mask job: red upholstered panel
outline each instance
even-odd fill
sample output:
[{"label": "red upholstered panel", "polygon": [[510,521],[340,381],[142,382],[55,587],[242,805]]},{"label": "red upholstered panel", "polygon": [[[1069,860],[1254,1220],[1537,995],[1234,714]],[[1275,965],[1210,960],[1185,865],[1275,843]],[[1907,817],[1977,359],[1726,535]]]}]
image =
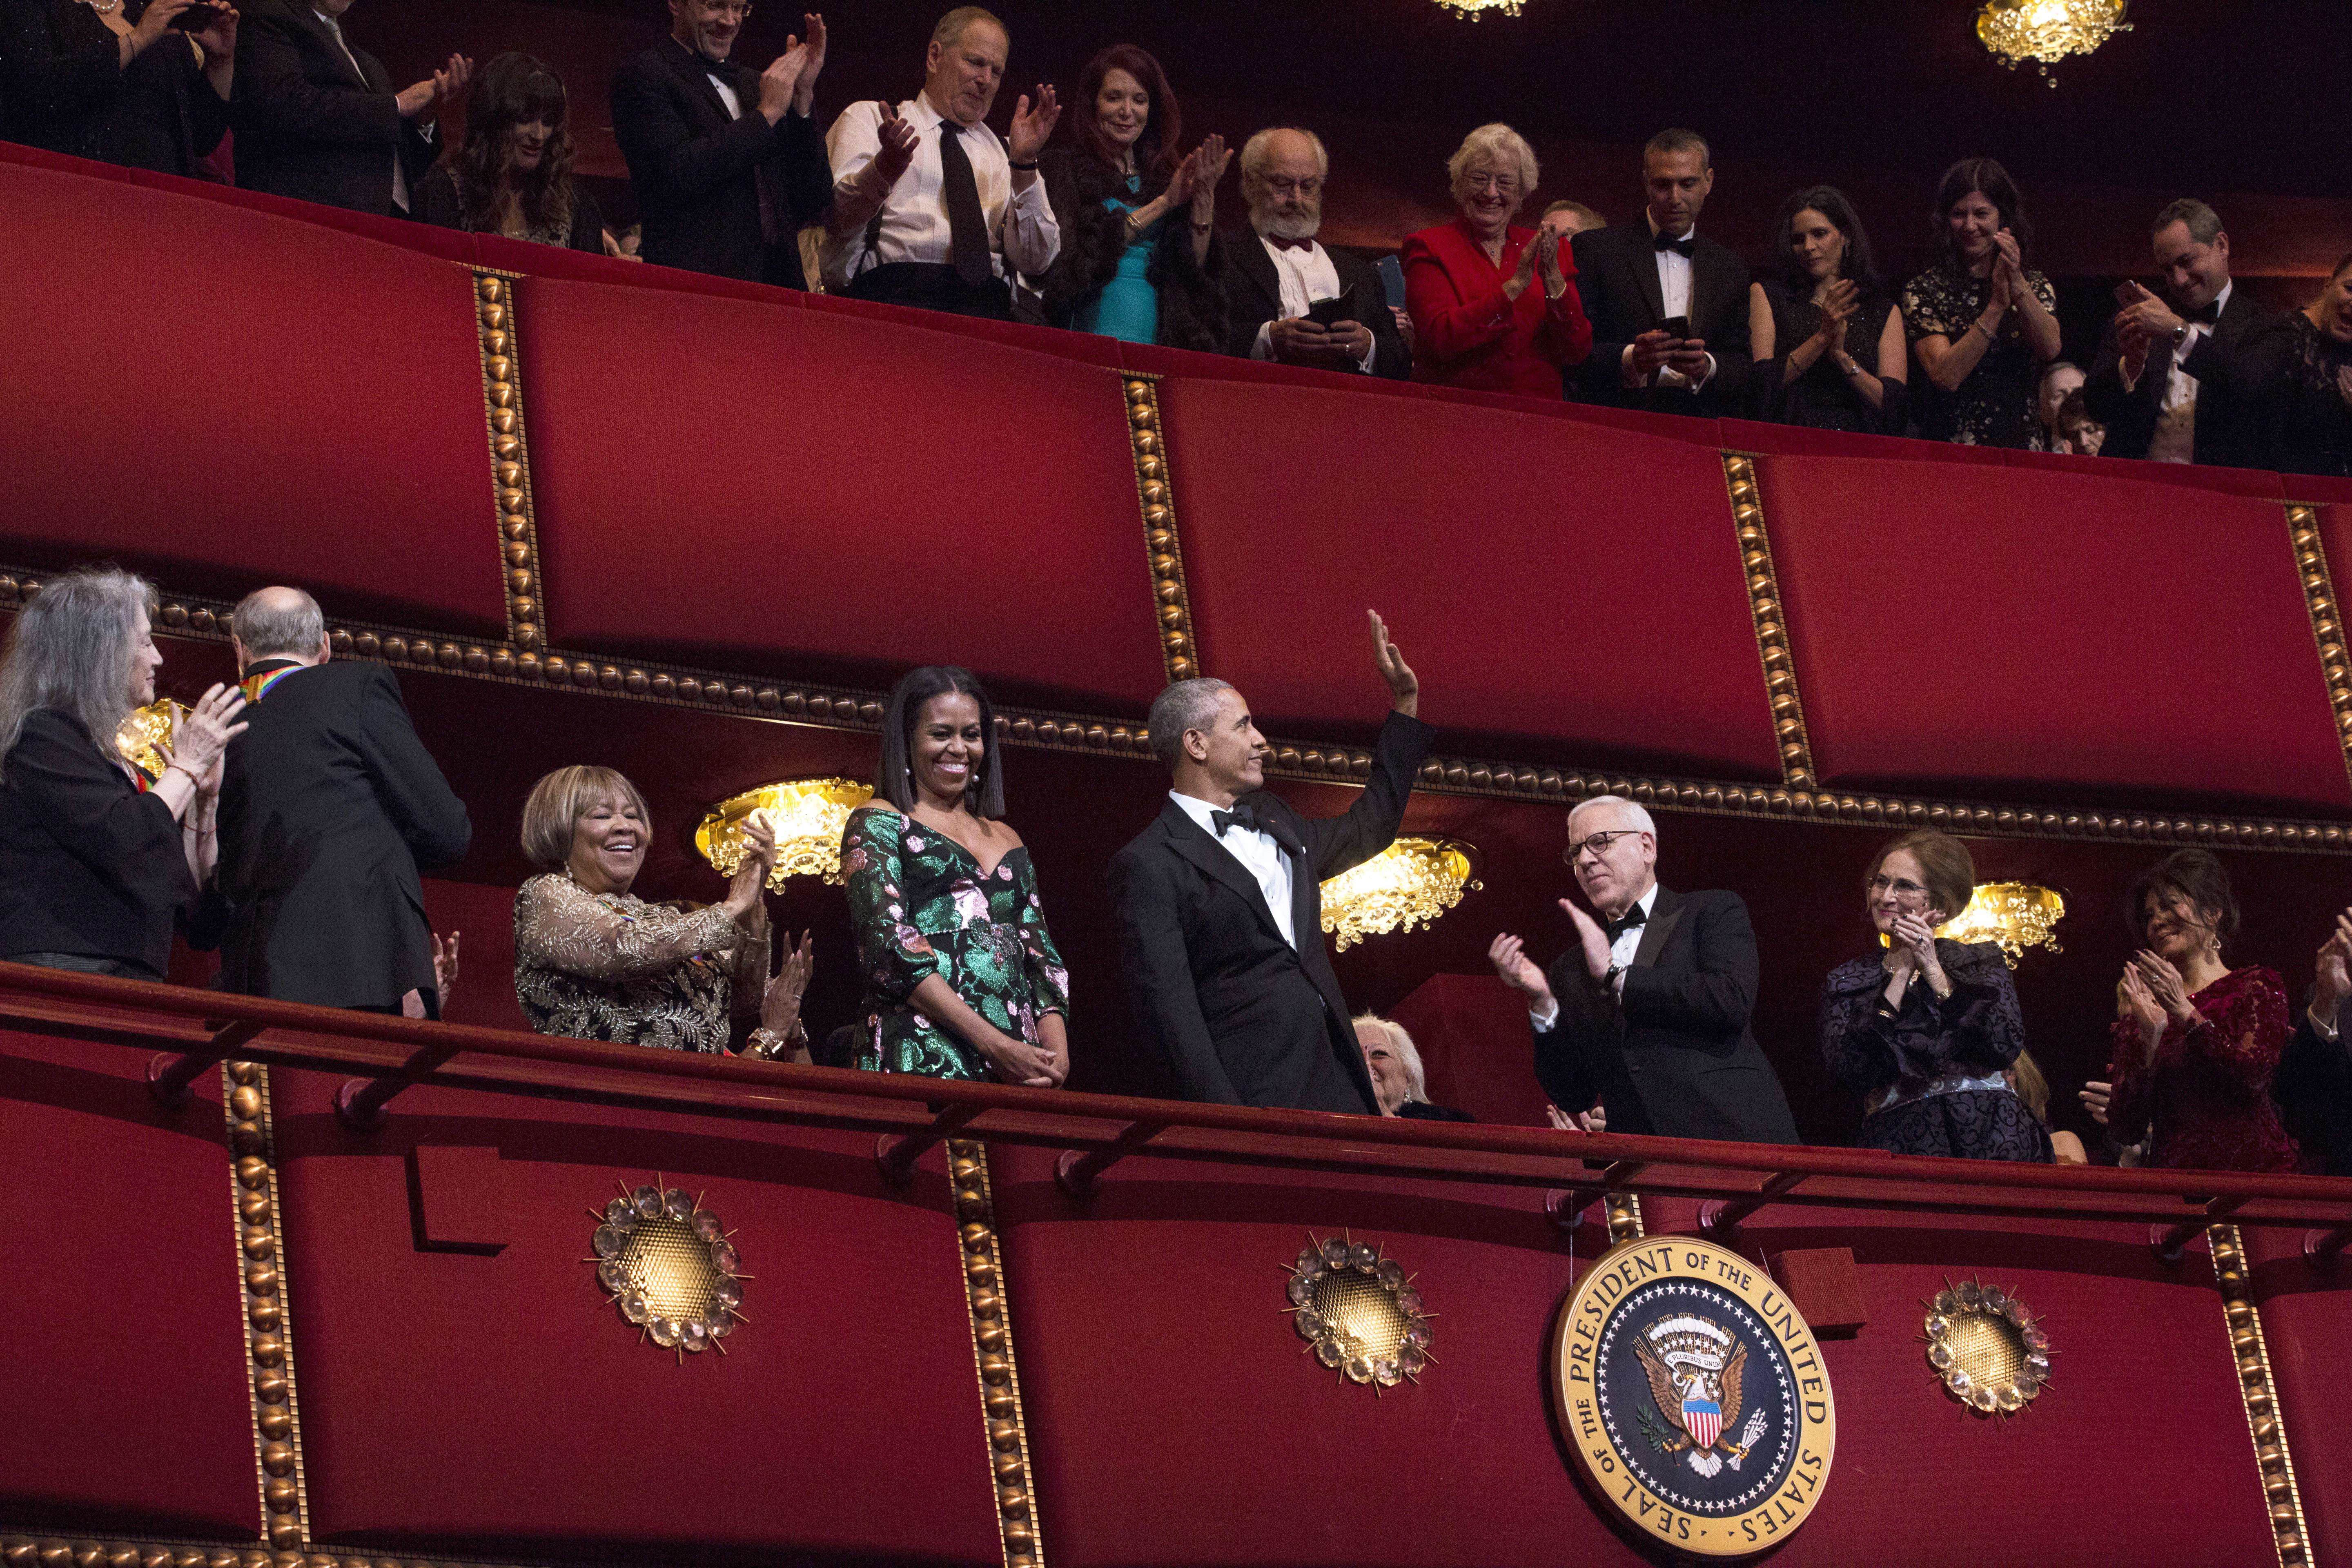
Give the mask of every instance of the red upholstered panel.
[{"label": "red upholstered panel", "polygon": [[1567,417],[1370,392],[1175,379],[1162,384],[1174,495],[1202,666],[1247,692],[1260,723],[1277,733],[1360,736],[1385,694],[1370,667],[1364,609],[1379,608],[1425,685],[1426,716],[1447,729],[1451,746],[1476,737],[1562,759],[1657,766],[1728,777],[1777,778],[1777,751],[1719,457],[1711,447],[1609,428]]},{"label": "red upholstered panel", "polygon": [[1546,1097],[1532,1073],[1532,1041],[1526,1002],[1493,973],[1481,974],[1434,973],[1389,1011],[1389,1016],[1408,1029],[1423,1059],[1431,1102],[1467,1110],[1481,1121],[1547,1126]]},{"label": "red upholstered panel", "polygon": [[[616,1112],[429,1089],[399,1099],[386,1131],[364,1139],[346,1133],[327,1106],[334,1079],[281,1071],[274,1076],[310,1522],[319,1540],[568,1559],[613,1544],[681,1559],[734,1552],[769,1563],[806,1552],[938,1564],[999,1561],[993,1495],[954,1228],[938,1157],[904,1194],[881,1185],[870,1137]],[[718,1352],[678,1359],[643,1342],[604,1300],[588,1265],[591,1206],[656,1174],[707,1198],[741,1248],[747,1324]],[[470,1194],[507,1232],[497,1256],[417,1250],[412,1232],[404,1151],[417,1142],[499,1151],[497,1191]]]},{"label": "red upholstered panel", "polygon": [[[0,314],[11,367],[0,383],[0,427],[10,432],[6,485],[0,487],[0,550],[13,563],[47,569],[103,556],[156,571],[178,589],[232,596],[270,581],[294,581],[313,590],[334,614],[425,624],[439,631],[497,633],[506,622],[469,272],[465,267],[246,205],[14,162],[0,163],[0,201],[17,232],[43,237],[15,251]],[[160,258],[210,258],[200,272]]]},{"label": "red upholstered panel", "polygon": [[1717,424],[1723,444],[1730,449],[1758,455],[1851,457],[1908,462],[1952,463],[2051,473],[2125,478],[2221,494],[2278,499],[2286,493],[2280,475],[2263,470],[2163,464],[2120,458],[2087,458],[2074,456],[1930,442],[1906,437],[1860,435],[1727,418]]},{"label": "red upholstered panel", "polygon": [[1827,785],[2040,795],[2094,789],[2102,803],[2136,795],[2178,805],[2184,796],[2287,811],[2343,813],[2352,801],[2284,513],[2276,502],[2135,479],[1954,463],[1887,464],[1830,457],[1776,457],[1756,463],[1817,768]]},{"label": "red upholstered panel", "polygon": [[2352,1344],[2352,1259],[2315,1268],[2303,1257],[2304,1232],[2242,1229],[2246,1246],[2276,1394],[2310,1534],[2309,1562],[2328,1564],[2352,1562],[2352,1428],[2343,1416],[2352,1401],[2352,1363],[2347,1363],[2346,1347]]},{"label": "red upholstered panel", "polygon": [[152,1051],[8,1031],[0,1032],[0,1191],[10,1194],[0,1226],[11,1331],[0,1339],[0,1518],[13,1527],[134,1531],[251,1543],[260,1530],[260,1500],[239,1291],[236,1223],[217,1074],[199,1078],[193,1104],[168,1111],[148,1093],[143,1072]]},{"label": "red upholstered panel", "polygon": [[912,663],[965,663],[1012,692],[1139,711],[1163,683],[1124,400],[1117,373],[923,327],[676,292],[534,279],[521,291],[521,342],[552,637],[559,647],[668,651],[887,686]]}]

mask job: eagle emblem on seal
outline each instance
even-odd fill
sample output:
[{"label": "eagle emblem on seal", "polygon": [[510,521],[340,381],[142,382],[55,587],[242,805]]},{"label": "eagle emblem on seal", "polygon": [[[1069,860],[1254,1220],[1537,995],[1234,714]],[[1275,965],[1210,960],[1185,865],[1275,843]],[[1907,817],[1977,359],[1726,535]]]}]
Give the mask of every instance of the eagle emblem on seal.
[{"label": "eagle emblem on seal", "polygon": [[1748,1347],[1713,1320],[1685,1312],[1660,1317],[1639,1331],[1633,1347],[1655,1403],[1655,1413],[1642,1411],[1644,1436],[1664,1454],[1684,1453],[1694,1472],[1711,1479],[1727,1463],[1736,1471],[1769,1426],[1765,1411],[1753,1411],[1736,1442],[1727,1435],[1738,1426],[1744,1404],[1743,1381]]}]

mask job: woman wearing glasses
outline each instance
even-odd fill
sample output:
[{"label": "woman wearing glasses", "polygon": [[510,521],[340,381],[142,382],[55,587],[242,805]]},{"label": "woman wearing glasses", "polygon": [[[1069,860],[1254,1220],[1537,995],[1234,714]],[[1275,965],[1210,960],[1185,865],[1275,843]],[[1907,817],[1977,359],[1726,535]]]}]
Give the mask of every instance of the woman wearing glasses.
[{"label": "woman wearing glasses", "polygon": [[1925,829],[1900,837],[1881,848],[1865,877],[1865,910],[1884,948],[1832,970],[1825,984],[1822,1008],[1822,1050],[1831,1075],[1865,1096],[1859,1145],[1900,1153],[2046,1163],[2053,1157],[2049,1132],[2015,1092],[2005,1075],[2023,1047],[2021,1015],[2005,962],[1996,943],[1958,943],[1934,932],[1967,907],[1974,892],[1974,868],[1967,847],[1950,835]]}]

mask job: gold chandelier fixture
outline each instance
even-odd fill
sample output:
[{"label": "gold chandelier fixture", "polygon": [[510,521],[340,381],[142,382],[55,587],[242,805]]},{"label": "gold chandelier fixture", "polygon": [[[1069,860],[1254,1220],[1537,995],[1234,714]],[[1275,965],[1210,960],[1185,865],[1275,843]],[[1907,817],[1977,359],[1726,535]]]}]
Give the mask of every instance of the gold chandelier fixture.
[{"label": "gold chandelier fixture", "polygon": [[2057,84],[2049,75],[2050,65],[2072,54],[2090,54],[2116,32],[2131,30],[2125,17],[2128,0],[1986,0],[1976,14],[1975,25],[1979,38],[1994,57],[2012,69],[2031,59],[2052,88]]},{"label": "gold chandelier fixture", "polygon": [[1453,14],[1476,21],[1490,11],[1509,17],[1519,16],[1522,9],[1522,0],[1436,0]]},{"label": "gold chandelier fixture", "polygon": [[132,710],[120,723],[114,742],[119,754],[151,781],[159,780],[168,762],[167,751],[177,725],[188,710],[184,705],[164,697],[149,705]]},{"label": "gold chandelier fixture", "polygon": [[1478,889],[1475,847],[1458,840],[1400,836],[1384,852],[1321,884],[1322,930],[1335,936],[1335,947],[1342,951],[1367,937],[1432,921],[1459,902],[1465,889]]},{"label": "gold chandelier fixture", "polygon": [[779,858],[766,883],[770,890],[781,892],[791,875],[815,875],[827,884],[839,885],[844,881],[840,856],[841,837],[850,814],[875,794],[870,784],[841,777],[823,777],[770,783],[733,796],[709,808],[695,832],[695,847],[721,875],[733,876],[748,847],[743,828],[756,816],[774,832],[779,849]]},{"label": "gold chandelier fixture", "polygon": [[2008,881],[1979,884],[1968,907],[1937,933],[1959,943],[1992,942],[2000,945],[2009,966],[2014,968],[2026,949],[2038,946],[2054,953],[2063,952],[2053,929],[2065,913],[2064,899],[2055,890],[2022,882]]}]

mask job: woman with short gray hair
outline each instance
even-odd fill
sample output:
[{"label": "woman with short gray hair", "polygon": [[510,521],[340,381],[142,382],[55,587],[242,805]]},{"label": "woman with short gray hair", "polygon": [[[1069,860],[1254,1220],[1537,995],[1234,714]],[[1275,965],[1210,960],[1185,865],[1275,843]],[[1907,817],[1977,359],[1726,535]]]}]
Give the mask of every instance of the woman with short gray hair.
[{"label": "woman with short gray hair", "polygon": [[246,700],[236,689],[217,683],[176,723],[160,771],[151,778],[122,759],[114,743],[118,729],[132,710],[155,700],[154,677],[163,661],[151,633],[153,590],[142,578],[111,568],[76,570],[51,580],[18,612],[0,652],[0,959],[47,967],[152,980],[165,977],[174,926],[210,872],[218,850],[214,826],[224,748],[247,725],[235,721]]},{"label": "woman with short gray hair", "polygon": [[1380,1115],[1410,1119],[1474,1122],[1476,1119],[1465,1111],[1429,1102],[1423,1064],[1410,1033],[1400,1024],[1367,1011],[1354,1017],[1353,1026],[1372,1082]]}]

